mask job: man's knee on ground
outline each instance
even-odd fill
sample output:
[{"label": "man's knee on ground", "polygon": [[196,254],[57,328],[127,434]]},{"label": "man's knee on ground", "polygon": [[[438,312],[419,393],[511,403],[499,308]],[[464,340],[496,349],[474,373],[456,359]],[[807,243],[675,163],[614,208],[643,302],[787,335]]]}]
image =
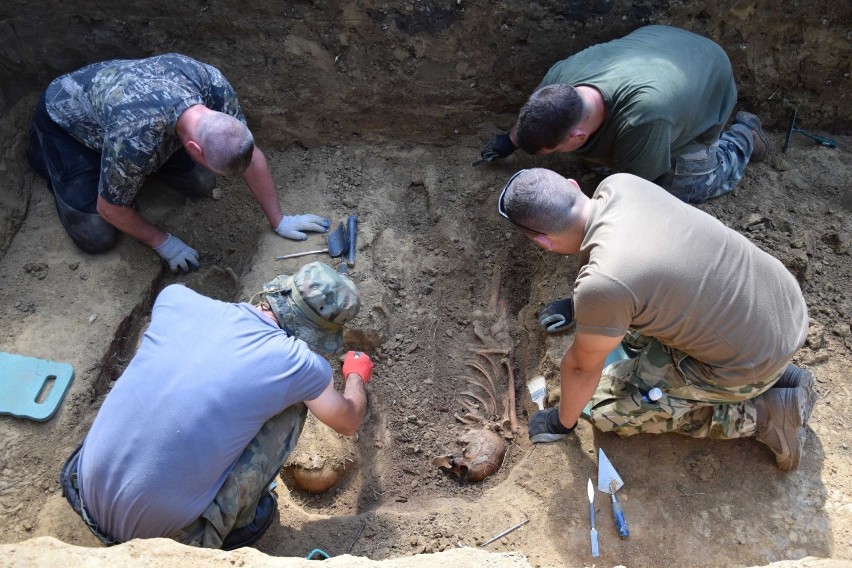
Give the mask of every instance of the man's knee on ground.
[{"label": "man's knee on ground", "polygon": [[119,231],[97,214],[78,211],[64,204],[61,199],[54,195],[56,202],[58,214],[65,230],[79,248],[88,254],[102,254],[112,249],[118,241]]},{"label": "man's knee on ground", "polygon": [[116,230],[112,235],[102,235],[95,239],[81,240],[72,236],[72,238],[77,246],[85,252],[91,254],[102,254],[111,250],[116,244],[118,240],[118,234]]}]

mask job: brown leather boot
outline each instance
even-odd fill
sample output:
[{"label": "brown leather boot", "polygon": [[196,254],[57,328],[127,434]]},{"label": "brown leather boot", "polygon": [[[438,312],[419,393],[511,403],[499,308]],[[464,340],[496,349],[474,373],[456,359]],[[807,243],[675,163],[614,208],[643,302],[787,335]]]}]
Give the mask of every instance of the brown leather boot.
[{"label": "brown leather boot", "polygon": [[749,160],[751,162],[759,162],[763,160],[771,146],[768,138],[763,130],[760,119],[754,114],[742,111],[736,113],[733,124],[742,124],[751,130],[753,141],[753,150]]},{"label": "brown leather boot", "polygon": [[806,417],[810,412],[808,394],[804,386],[794,388],[770,389],[755,399],[757,410],[757,440],[767,445],[775,455],[777,466],[783,470],[788,471],[796,469],[799,465],[806,436],[804,424]]}]

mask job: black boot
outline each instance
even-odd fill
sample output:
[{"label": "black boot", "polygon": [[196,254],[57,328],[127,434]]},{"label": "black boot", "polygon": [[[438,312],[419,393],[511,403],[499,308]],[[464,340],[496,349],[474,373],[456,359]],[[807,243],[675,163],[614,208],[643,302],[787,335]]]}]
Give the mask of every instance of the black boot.
[{"label": "black boot", "polygon": [[277,509],[277,500],[274,494],[270,490],[266,490],[262,495],[257,505],[254,520],[245,526],[232,530],[223,541],[221,549],[227,551],[247,546],[254,543],[264,534],[271,524]]}]

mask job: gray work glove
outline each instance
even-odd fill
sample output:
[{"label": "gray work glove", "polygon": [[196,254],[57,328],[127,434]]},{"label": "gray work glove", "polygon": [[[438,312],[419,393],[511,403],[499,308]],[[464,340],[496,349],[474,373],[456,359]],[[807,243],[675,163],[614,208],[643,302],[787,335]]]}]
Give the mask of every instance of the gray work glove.
[{"label": "gray work glove", "polygon": [[512,154],[518,148],[512,141],[508,133],[504,133],[494,136],[481,150],[481,158],[490,162],[499,159],[505,158]]},{"label": "gray work glove", "polygon": [[313,214],[302,214],[304,215],[284,216],[276,228],[274,229],[277,234],[285,238],[296,240],[305,240],[308,236],[302,231],[319,232],[326,232],[331,224],[329,220]]},{"label": "gray work glove", "polygon": [[551,408],[535,411],[531,417],[528,425],[530,440],[535,443],[543,443],[559,441],[575,430],[577,424],[569,428],[565,428],[559,420],[558,407],[551,407]]},{"label": "gray work glove", "polygon": [[548,333],[558,333],[569,329],[575,324],[573,298],[567,297],[550,303],[545,306],[539,314],[539,324],[542,329]]},{"label": "gray work glove", "polygon": [[153,248],[168,265],[173,273],[184,272],[188,272],[199,269],[199,257],[198,252],[173,235],[167,233],[167,238],[162,245]]}]

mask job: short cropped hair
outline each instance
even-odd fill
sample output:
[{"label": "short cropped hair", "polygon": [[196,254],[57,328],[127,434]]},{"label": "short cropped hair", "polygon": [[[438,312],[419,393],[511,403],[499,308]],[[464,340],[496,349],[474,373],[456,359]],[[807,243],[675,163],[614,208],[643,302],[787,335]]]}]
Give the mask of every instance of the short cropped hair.
[{"label": "short cropped hair", "polygon": [[218,111],[208,114],[203,117],[199,126],[198,135],[198,142],[203,150],[206,162],[210,167],[227,176],[241,175],[248,167],[251,161],[254,148],[253,135],[244,123],[230,115]]},{"label": "short cropped hair", "polygon": [[506,189],[503,199],[503,209],[512,221],[519,225],[540,233],[555,234],[569,230],[578,221],[572,212],[581,193],[569,183],[567,179],[550,170],[542,168],[525,169],[517,174]]},{"label": "short cropped hair", "polygon": [[557,84],[544,87],[534,92],[520,110],[516,131],[518,146],[527,153],[535,154],[542,150],[556,147],[566,138],[571,129],[581,121],[585,112],[583,100],[574,87],[562,84]]}]

